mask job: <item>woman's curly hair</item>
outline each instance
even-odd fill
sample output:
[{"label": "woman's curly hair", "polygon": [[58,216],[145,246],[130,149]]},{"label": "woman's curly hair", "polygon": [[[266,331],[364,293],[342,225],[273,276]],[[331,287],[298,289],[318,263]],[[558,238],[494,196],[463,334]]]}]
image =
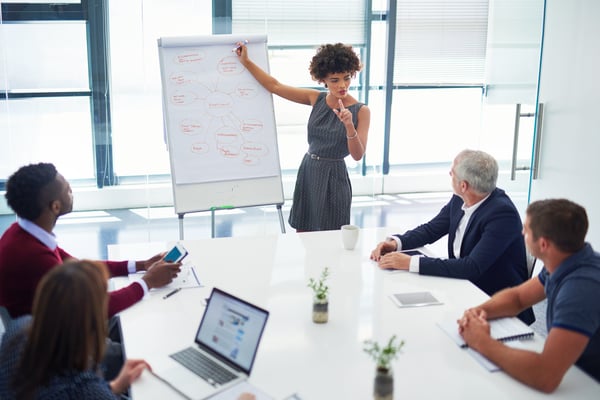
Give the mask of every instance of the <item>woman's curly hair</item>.
[{"label": "woman's curly hair", "polygon": [[334,44],[325,44],[320,46],[311,61],[309,69],[312,79],[321,83],[329,74],[336,73],[343,73],[350,72],[353,78],[362,68],[362,64],[351,46],[340,43]]}]

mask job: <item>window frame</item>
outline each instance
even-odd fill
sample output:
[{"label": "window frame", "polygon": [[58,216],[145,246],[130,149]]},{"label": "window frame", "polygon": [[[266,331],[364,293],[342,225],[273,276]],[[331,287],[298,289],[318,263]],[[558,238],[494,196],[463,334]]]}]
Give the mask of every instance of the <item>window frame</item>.
[{"label": "window frame", "polygon": [[[143,177],[129,176],[116,177],[114,170],[111,113],[110,67],[109,60],[110,48],[108,26],[108,0],[81,0],[80,3],[57,4],[53,3],[1,3],[2,18],[1,23],[28,23],[44,21],[81,21],[86,23],[89,85],[89,90],[46,90],[42,91],[22,90],[0,90],[0,101],[8,101],[12,99],[79,96],[89,97],[90,105],[90,112],[96,187],[101,188],[126,183],[142,181],[158,182],[164,180],[164,175],[156,175]],[[390,172],[390,163],[391,107],[394,91],[399,89],[457,88],[467,88],[480,87],[484,91],[484,82],[464,85],[449,84],[415,85],[394,84],[394,66],[395,56],[398,0],[390,0],[387,11],[372,11],[373,0],[366,0],[364,47],[360,47],[364,70],[356,88],[359,93],[359,100],[368,104],[370,91],[380,91],[384,94],[385,106],[383,113],[383,140],[381,173],[387,176]],[[371,86],[371,71],[372,25],[379,21],[385,21],[387,28],[386,34],[387,48],[384,83]],[[213,34],[232,34],[233,0],[212,0]],[[363,176],[376,169],[374,165],[368,166],[366,154],[355,172]],[[0,190],[5,185],[0,179]],[[279,45],[272,48],[287,49]],[[299,46],[289,46],[290,50]]]},{"label": "window frame", "polygon": [[[41,91],[23,90],[11,90],[5,89],[0,92],[0,101],[9,101],[13,99],[35,98],[88,97],[90,102],[90,114],[92,133],[93,152],[96,176],[96,186],[100,188],[118,184],[118,180],[114,173],[112,158],[112,146],[110,116],[110,90],[108,56],[107,16],[107,2],[103,0],[83,0],[79,3],[58,4],[54,3],[1,3],[2,24],[24,24],[49,21],[56,22],[80,21],[86,23],[86,34],[88,61],[88,77],[89,85],[88,90],[64,90],[59,88]],[[4,189],[4,182],[0,181],[0,189]]]}]

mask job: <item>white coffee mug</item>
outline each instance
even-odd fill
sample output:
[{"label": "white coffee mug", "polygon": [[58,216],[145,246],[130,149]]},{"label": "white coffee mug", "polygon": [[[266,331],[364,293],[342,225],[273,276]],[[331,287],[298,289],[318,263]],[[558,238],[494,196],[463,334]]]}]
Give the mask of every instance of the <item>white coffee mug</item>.
[{"label": "white coffee mug", "polygon": [[355,247],[358,240],[360,229],[358,226],[349,224],[350,225],[343,225],[341,228],[343,247],[347,250],[353,250]]}]

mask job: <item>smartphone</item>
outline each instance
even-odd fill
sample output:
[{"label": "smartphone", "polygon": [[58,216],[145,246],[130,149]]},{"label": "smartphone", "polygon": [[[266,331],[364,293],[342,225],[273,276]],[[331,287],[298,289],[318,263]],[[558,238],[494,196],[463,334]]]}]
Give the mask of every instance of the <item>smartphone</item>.
[{"label": "smartphone", "polygon": [[180,262],[188,255],[188,251],[180,244],[176,244],[164,257],[164,261],[173,263]]}]

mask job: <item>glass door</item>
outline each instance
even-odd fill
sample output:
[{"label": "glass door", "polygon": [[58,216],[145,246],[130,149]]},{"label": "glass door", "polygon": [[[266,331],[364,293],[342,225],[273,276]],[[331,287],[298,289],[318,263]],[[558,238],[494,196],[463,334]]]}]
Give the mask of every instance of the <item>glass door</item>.
[{"label": "glass door", "polygon": [[481,141],[480,148],[494,155],[500,164],[499,188],[505,188],[523,215],[527,204],[536,112],[535,104],[536,100],[542,32],[544,0],[533,0],[511,1],[491,0],[489,7],[487,49],[486,58],[486,86],[481,108]]}]

